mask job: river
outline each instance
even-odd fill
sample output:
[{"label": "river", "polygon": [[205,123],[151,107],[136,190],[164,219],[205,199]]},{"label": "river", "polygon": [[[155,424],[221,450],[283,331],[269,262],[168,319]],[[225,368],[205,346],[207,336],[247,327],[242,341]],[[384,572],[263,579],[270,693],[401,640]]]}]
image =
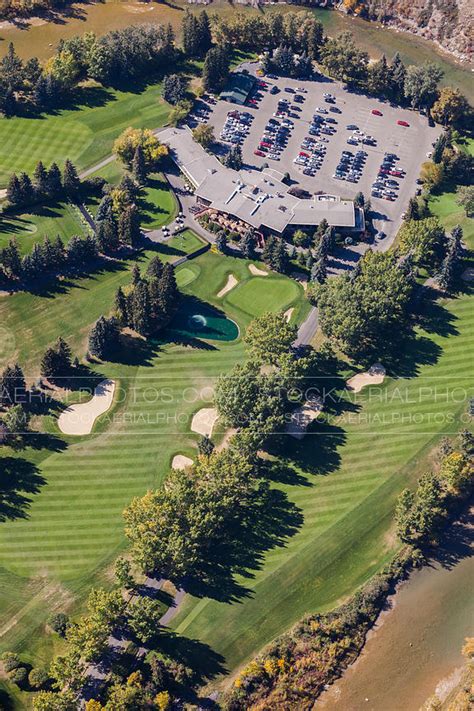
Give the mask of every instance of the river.
[{"label": "river", "polygon": [[[169,3],[140,2],[136,0],[107,0],[99,3],[72,4],[67,10],[52,16],[52,21],[36,18],[19,23],[0,22],[0,54],[5,54],[9,42],[13,42],[20,56],[27,58],[34,56],[44,59],[51,56],[59,40],[89,31],[99,34],[132,24],[148,22],[161,23],[171,22],[178,34],[184,8],[196,9],[181,0]],[[461,64],[445,53],[441,53],[433,43],[413,35],[382,27],[376,23],[367,22],[358,18],[352,18],[335,11],[315,9],[313,11],[322,22],[328,34],[333,35],[345,30],[353,32],[357,42],[375,58],[384,53],[390,58],[398,51],[405,62],[418,64],[427,61],[433,61],[440,65],[444,72],[443,83],[458,87],[474,104],[474,84],[471,66]],[[236,11],[227,1],[217,0],[207,7],[207,11],[225,15]],[[263,8],[263,12],[289,11],[303,8],[292,5],[285,6]],[[255,12],[255,10],[239,6],[238,11]]]},{"label": "river", "polygon": [[465,637],[474,635],[474,508],[460,522],[454,525],[435,558],[426,567],[414,572],[408,581],[402,584],[389,602],[390,606],[380,617],[378,623],[369,635],[363,651],[359,658],[334,685],[319,698],[314,707],[318,711],[417,711],[436,690],[441,697],[456,683],[463,665],[461,649]]}]

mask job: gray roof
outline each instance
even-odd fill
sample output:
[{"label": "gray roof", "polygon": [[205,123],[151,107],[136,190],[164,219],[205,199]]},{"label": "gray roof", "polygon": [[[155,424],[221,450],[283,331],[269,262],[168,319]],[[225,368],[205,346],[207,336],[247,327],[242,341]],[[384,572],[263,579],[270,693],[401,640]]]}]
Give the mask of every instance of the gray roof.
[{"label": "gray roof", "polygon": [[328,195],[314,196],[311,200],[298,198],[290,194],[288,186],[281,181],[279,172],[273,169],[236,171],[223,166],[216,157],[209,154],[193,139],[191,131],[187,128],[172,128],[159,133],[161,141],[169,145],[172,157],[180,168],[190,177],[196,188],[195,195],[209,202],[215,209],[232,215],[257,228],[264,226],[280,233],[289,225],[296,226],[313,226],[326,219],[329,224],[336,227],[354,227],[356,223],[356,216],[353,202]]}]

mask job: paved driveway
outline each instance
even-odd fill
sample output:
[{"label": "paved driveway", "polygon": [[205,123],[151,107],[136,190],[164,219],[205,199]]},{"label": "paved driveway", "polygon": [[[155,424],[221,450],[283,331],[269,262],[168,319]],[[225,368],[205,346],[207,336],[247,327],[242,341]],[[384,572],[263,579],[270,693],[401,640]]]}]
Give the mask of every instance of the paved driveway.
[{"label": "paved driveway", "polygon": [[[266,162],[283,173],[288,171],[294,182],[311,192],[322,191],[352,199],[359,190],[370,197],[371,186],[377,174],[384,152],[394,152],[399,158],[399,166],[407,173],[399,182],[398,197],[393,203],[380,198],[371,198],[376,217],[374,223],[376,229],[385,231],[387,238],[376,248],[385,249],[390,246],[400,225],[401,215],[405,210],[409,199],[414,193],[421,166],[440,132],[440,127],[429,127],[427,119],[416,112],[399,108],[373,98],[345,90],[341,84],[327,79],[308,81],[281,78],[267,82],[276,85],[282,90],[274,96],[265,90],[258,109],[243,107],[255,116],[243,146],[244,161],[249,167],[259,168]],[[263,131],[265,124],[276,110],[278,100],[284,97],[290,99],[293,95],[284,91],[284,87],[305,87],[305,99],[297,118],[292,117],[294,128],[287,146],[279,162],[253,155]],[[304,175],[293,162],[300,149],[301,142],[308,133],[308,128],[316,107],[330,108],[324,101],[323,92],[331,92],[336,98],[336,105],[342,113],[329,113],[337,122],[335,135],[328,136],[327,151],[322,167],[314,177]],[[375,146],[361,146],[368,154],[362,178],[357,184],[332,178],[343,149],[355,151],[358,147],[347,145],[347,138],[353,133],[345,127],[350,124],[357,125],[360,130],[374,137],[377,142]],[[213,107],[208,122],[215,127],[215,132],[218,137],[228,111],[238,106],[219,100]],[[399,118],[411,124],[408,128],[397,125]],[[384,116],[372,115],[372,109],[379,109]]]}]

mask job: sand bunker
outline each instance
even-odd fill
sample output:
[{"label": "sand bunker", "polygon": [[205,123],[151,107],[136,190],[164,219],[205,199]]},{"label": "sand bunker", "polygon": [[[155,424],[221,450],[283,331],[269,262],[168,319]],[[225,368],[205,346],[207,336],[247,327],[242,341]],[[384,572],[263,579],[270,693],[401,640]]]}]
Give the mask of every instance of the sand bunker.
[{"label": "sand bunker", "polygon": [[201,435],[210,437],[212,433],[213,427],[218,417],[218,411],[214,408],[203,408],[196,413],[193,417],[191,425],[191,430]]},{"label": "sand bunker", "polygon": [[231,274],[232,275],[229,275],[226,283],[224,287],[218,292],[217,297],[220,298],[222,297],[232,289],[235,287],[238,282],[235,276]]},{"label": "sand bunker", "polygon": [[64,434],[73,435],[82,435],[91,433],[95,420],[109,409],[112,403],[115,389],[115,382],[112,380],[103,380],[96,386],[93,396],[88,402],[75,404],[70,406],[62,412],[58,419],[58,424],[59,428]]},{"label": "sand bunker", "polygon": [[311,422],[315,420],[323,410],[323,403],[321,398],[314,398],[306,402],[292,413],[290,422],[286,425],[286,432],[297,439],[301,439],[305,436],[307,428]]},{"label": "sand bunker", "polygon": [[461,278],[465,281],[468,282],[473,282],[474,280],[474,268],[472,267],[468,267],[463,273]]},{"label": "sand bunker", "polygon": [[193,465],[193,460],[185,455],[174,455],[172,462],[172,469],[185,469],[188,467]]},{"label": "sand bunker", "polygon": [[256,276],[266,276],[268,275],[268,271],[263,270],[259,268],[252,264],[249,264],[249,269],[252,274]]},{"label": "sand bunker", "polygon": [[293,272],[289,275],[302,285],[303,289],[306,291],[308,287],[308,279],[307,275],[300,272]]},{"label": "sand bunker", "polygon": [[355,392],[359,392],[364,387],[368,385],[378,385],[383,383],[386,374],[386,370],[381,363],[377,363],[372,365],[367,372],[357,374],[348,380],[346,384],[348,388]]},{"label": "sand bunker", "polygon": [[289,309],[284,313],[284,317],[288,323],[291,319],[292,315],[294,311],[294,307],[293,307]]}]

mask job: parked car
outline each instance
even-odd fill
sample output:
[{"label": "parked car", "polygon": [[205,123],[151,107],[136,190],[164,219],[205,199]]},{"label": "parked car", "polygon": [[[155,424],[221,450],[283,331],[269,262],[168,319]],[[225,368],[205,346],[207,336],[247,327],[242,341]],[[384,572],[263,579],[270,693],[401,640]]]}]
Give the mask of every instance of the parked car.
[{"label": "parked car", "polygon": [[372,109],[371,113],[374,115],[379,116],[383,116],[383,114],[380,110],[376,109]]},{"label": "parked car", "polygon": [[274,84],[270,90],[270,93],[274,95],[280,92],[280,89],[275,85]]},{"label": "parked car", "polygon": [[350,124],[346,126],[347,131],[348,130],[358,130],[358,126],[354,124]]},{"label": "parked car", "polygon": [[254,149],[254,154],[260,157],[264,157],[265,155],[265,154],[262,150],[258,149],[256,149],[255,151]]},{"label": "parked car", "polygon": [[398,119],[397,124],[404,127],[409,127],[410,124],[407,121],[403,120],[399,120]]}]

